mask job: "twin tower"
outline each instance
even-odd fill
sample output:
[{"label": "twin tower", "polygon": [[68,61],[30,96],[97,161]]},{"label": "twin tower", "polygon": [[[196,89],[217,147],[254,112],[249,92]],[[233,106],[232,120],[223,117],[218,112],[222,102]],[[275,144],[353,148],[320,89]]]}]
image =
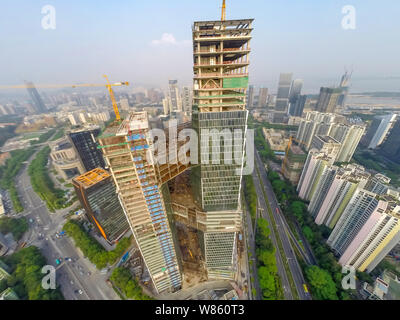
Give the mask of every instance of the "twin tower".
[{"label": "twin tower", "polygon": [[[158,164],[149,150],[153,150],[155,141],[152,137],[146,112],[132,112],[123,122],[110,124],[98,139],[105,159],[117,188],[117,193],[138,247],[158,293],[178,291],[182,286],[182,268],[174,221],[175,216],[198,230],[199,245],[202,251],[208,278],[213,279],[234,279],[236,272],[238,234],[242,228],[242,212],[240,202],[241,183],[245,154],[245,139],[247,127],[246,92],[248,85],[248,73],[252,19],[239,20],[211,21],[195,22],[193,26],[194,86],[191,128],[197,133],[199,164],[187,164],[172,160],[170,154],[166,155],[166,163]],[[204,142],[211,130],[227,130],[241,132],[241,161],[227,162],[222,159],[232,156],[234,148],[226,149],[226,145],[234,141],[217,141],[220,145],[221,161],[216,163],[211,160],[215,146]],[[168,182],[190,169],[190,187],[197,209],[193,210],[184,204],[174,203],[171,199]]]}]

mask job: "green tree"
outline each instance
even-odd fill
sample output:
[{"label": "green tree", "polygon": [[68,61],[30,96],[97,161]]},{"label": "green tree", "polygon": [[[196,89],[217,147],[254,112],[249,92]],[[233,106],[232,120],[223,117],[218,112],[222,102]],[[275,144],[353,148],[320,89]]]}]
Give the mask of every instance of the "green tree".
[{"label": "green tree", "polygon": [[335,283],[332,278],[330,274],[326,271],[322,269],[317,266],[308,266],[305,271],[307,280],[310,284],[314,299],[315,298],[318,300],[338,300]]}]

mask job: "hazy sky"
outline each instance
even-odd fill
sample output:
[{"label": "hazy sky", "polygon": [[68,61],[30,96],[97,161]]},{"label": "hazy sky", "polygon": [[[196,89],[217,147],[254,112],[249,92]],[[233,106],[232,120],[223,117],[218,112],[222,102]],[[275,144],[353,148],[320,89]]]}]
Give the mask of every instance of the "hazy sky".
[{"label": "hazy sky", "polygon": [[[79,1],[2,0],[0,10],[0,85],[19,84],[25,79],[40,83],[58,83],[103,82],[102,74],[107,73],[112,81],[130,81],[133,86],[165,86],[169,78],[177,78],[181,85],[192,85],[192,65],[191,25],[194,20],[220,20],[221,0],[151,0]],[[400,4],[398,0],[227,0],[227,19],[244,18],[255,18],[251,52],[250,82],[258,86],[267,86],[275,93],[280,72],[294,72],[294,77],[303,79],[306,93],[316,92],[320,86],[337,84],[345,66],[354,69],[352,91],[373,90],[400,90]],[[56,8],[56,30],[46,30],[42,28],[42,6],[50,4]],[[341,22],[343,17],[342,10],[343,5],[353,5],[356,10],[356,30],[343,30]]]}]

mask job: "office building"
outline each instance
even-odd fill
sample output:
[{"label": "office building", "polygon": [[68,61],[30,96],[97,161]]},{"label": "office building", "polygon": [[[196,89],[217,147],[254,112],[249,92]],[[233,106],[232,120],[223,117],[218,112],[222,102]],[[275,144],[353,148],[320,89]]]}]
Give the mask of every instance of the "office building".
[{"label": "office building", "polygon": [[391,208],[387,209],[388,203],[380,200],[380,203],[371,215],[366,221],[358,233],[342,255],[339,260],[339,264],[348,266],[352,266],[356,269],[362,272],[371,272],[379,263],[400,241],[400,224],[399,215],[395,212],[391,211]]},{"label": "office building", "polygon": [[258,108],[260,109],[265,108],[267,107],[268,89],[269,88],[260,88],[259,92],[258,101]]},{"label": "office building", "polygon": [[292,184],[296,185],[299,181],[307,156],[301,149],[300,147],[292,143],[287,153],[286,159],[282,168],[284,177],[289,180]]},{"label": "office building", "polygon": [[344,108],[349,90],[351,77],[352,73],[350,73],[350,74],[346,71],[344,75],[342,77],[340,82],[339,87],[341,90],[342,91],[338,98],[337,105],[341,107],[342,108]]},{"label": "office building", "polygon": [[377,195],[362,189],[357,189],[349,203],[346,207],[329,237],[327,243],[337,255],[341,256],[346,250],[364,224],[375,210],[383,206],[384,202],[380,201]]},{"label": "office building", "polygon": [[254,105],[255,91],[254,86],[252,85],[250,85],[248,90],[247,105],[247,109],[253,109]]},{"label": "office building", "polygon": [[170,221],[172,214],[171,208],[166,204],[164,199],[169,197],[168,187],[165,183],[187,169],[189,165],[182,165],[168,155],[165,164],[159,165],[154,156],[149,150],[153,150],[153,138],[149,132],[150,128],[147,112],[131,112],[127,118],[120,124],[115,122],[109,125],[98,138],[100,146],[117,188],[117,192],[125,214],[157,293],[178,291],[182,284],[181,270],[178,256],[179,248],[176,244],[176,234]]},{"label": "office building", "polygon": [[26,87],[29,95],[33,103],[32,106],[35,113],[43,113],[47,112],[47,109],[40,95],[32,82],[25,82]]},{"label": "office building", "polygon": [[335,88],[321,87],[319,97],[316,106],[315,110],[319,112],[328,113],[334,113],[338,104],[338,101],[339,97],[342,93],[342,89],[340,88]]},{"label": "office building", "polygon": [[301,117],[303,113],[304,108],[307,100],[307,95],[297,95],[292,101],[291,99],[289,110],[289,115],[295,117]]},{"label": "office building", "polygon": [[396,163],[400,165],[400,119],[399,117],[390,132],[386,140],[381,146],[379,153]]},{"label": "office building", "polygon": [[125,232],[129,230],[129,225],[126,217],[120,203],[112,176],[105,170],[101,168],[96,168],[77,177],[72,180],[76,194],[82,206],[85,210],[87,218],[95,227],[100,235],[111,244],[120,239]]},{"label": "office building", "polygon": [[[282,112],[287,112],[288,110],[289,97],[290,93],[292,78],[292,73],[281,73],[280,75],[278,87],[276,103],[275,107],[275,111]],[[300,89],[301,91],[301,86]]]},{"label": "office building", "polygon": [[88,171],[98,168],[105,168],[105,163],[101,152],[98,148],[98,145],[95,138],[99,135],[101,129],[97,126],[92,126],[81,129],[74,130],[68,133],[68,138],[75,150],[75,151],[79,158],[83,167]]},{"label": "office building", "polygon": [[[206,232],[199,231],[201,246],[204,253],[207,272],[209,278],[222,278],[233,279],[236,272],[237,257],[236,250],[237,234],[240,230],[242,212],[240,206],[240,194],[244,156],[243,151],[240,163],[234,161],[230,164],[220,158],[219,164],[212,163],[213,150],[203,142],[209,139],[209,130],[229,129],[231,133],[235,130],[241,130],[241,145],[244,145],[244,133],[247,127],[246,93],[248,85],[248,72],[252,19],[241,20],[210,21],[195,22],[193,28],[194,54],[194,101],[192,113],[192,119],[193,127],[197,132],[201,142],[200,147],[201,164],[192,168],[191,177],[194,190],[194,196],[201,208],[205,212],[206,222]],[[219,149],[221,155],[226,147],[218,140]],[[228,145],[233,142],[227,141]]]},{"label": "office building", "polygon": [[315,217],[315,223],[319,225],[325,225],[331,229],[333,229],[353,195],[357,188],[363,188],[370,177],[369,173],[365,171],[364,167],[352,164],[344,165],[338,169],[333,181],[325,195],[323,202],[320,208],[316,208],[313,212],[313,216]]},{"label": "office building", "polygon": [[50,150],[50,157],[52,161],[53,166],[57,172],[64,180],[68,180],[80,174],[82,174],[86,171],[75,150],[70,142],[67,138],[64,137],[54,141],[49,142]]}]

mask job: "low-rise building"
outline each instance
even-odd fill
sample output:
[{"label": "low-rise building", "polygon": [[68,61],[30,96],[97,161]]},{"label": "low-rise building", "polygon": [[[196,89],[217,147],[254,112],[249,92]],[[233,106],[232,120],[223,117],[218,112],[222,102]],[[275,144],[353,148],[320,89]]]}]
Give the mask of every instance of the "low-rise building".
[{"label": "low-rise building", "polygon": [[50,149],[51,147],[50,157],[52,161],[54,167],[57,172],[63,179],[68,180],[80,174],[83,174],[85,171],[77,155],[75,150],[69,141],[66,138],[62,138],[50,143]]}]

